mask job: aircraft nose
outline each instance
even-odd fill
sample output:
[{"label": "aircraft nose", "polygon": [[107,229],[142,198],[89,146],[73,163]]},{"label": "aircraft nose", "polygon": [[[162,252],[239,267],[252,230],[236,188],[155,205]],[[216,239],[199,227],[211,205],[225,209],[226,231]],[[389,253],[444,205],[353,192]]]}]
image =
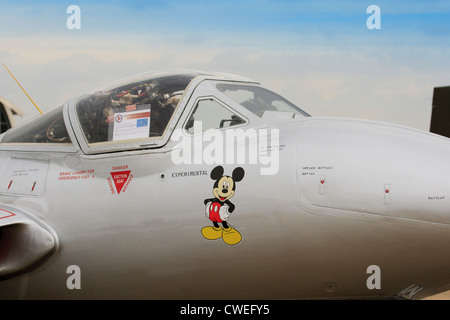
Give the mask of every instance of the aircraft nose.
[{"label": "aircraft nose", "polygon": [[438,223],[450,224],[450,139],[425,132],[393,125],[366,121],[326,119],[317,119],[304,124],[300,130],[298,137],[299,142],[297,150],[297,177],[300,195],[304,202],[311,207],[326,207],[355,212],[377,214],[396,218],[416,220]]}]

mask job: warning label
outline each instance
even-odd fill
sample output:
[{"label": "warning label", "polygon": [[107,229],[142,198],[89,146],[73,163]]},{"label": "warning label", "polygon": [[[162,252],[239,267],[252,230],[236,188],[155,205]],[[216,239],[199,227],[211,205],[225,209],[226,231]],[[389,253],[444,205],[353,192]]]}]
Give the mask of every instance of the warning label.
[{"label": "warning label", "polygon": [[[132,173],[131,175],[131,170],[125,170],[121,171],[114,171],[110,173],[111,177],[108,177],[108,183],[112,194],[116,194],[114,193],[120,194],[121,192],[125,192],[133,177]],[[128,166],[122,166],[122,168],[128,168]],[[120,168],[120,166],[118,167],[113,167],[113,169],[116,168]]]},{"label": "warning label", "polygon": [[60,174],[58,178],[59,181],[78,180],[86,180],[94,178],[94,169],[88,169],[88,170],[68,171],[64,172],[60,172]]}]

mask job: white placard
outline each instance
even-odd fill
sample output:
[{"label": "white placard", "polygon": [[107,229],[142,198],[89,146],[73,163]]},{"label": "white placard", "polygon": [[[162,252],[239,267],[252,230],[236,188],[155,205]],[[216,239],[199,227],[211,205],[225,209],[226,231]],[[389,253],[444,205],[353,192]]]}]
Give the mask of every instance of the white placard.
[{"label": "white placard", "polygon": [[113,141],[117,141],[130,139],[147,138],[149,137],[150,121],[150,108],[148,109],[116,113],[114,115],[114,120]]}]

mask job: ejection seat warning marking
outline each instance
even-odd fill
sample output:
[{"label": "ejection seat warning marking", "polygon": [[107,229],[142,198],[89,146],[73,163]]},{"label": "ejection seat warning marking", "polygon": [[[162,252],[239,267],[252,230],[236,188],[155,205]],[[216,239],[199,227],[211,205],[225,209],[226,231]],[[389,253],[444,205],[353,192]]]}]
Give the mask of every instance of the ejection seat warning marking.
[{"label": "ejection seat warning marking", "polygon": [[89,170],[84,170],[70,171],[60,172],[60,174],[58,178],[59,181],[65,181],[82,180],[86,180],[93,179],[94,177],[94,169],[87,169]]},{"label": "ejection seat warning marking", "polygon": [[11,217],[16,215],[15,214],[5,210],[1,209],[0,210],[0,219]]},{"label": "ejection seat warning marking", "polygon": [[127,170],[115,171],[114,170],[121,169],[128,169],[128,165],[124,165],[122,166],[116,166],[112,168],[113,170],[114,171],[110,172],[111,177],[108,177],[108,183],[110,188],[111,194],[115,194],[115,193],[119,194],[126,191],[133,177],[132,173],[131,175],[131,170]]}]

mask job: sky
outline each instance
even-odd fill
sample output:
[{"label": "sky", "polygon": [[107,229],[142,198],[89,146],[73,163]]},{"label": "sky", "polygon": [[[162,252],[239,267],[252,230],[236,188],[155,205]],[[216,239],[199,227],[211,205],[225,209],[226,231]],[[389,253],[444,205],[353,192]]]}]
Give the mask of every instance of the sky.
[{"label": "sky", "polygon": [[[275,0],[206,1],[202,0],[180,1],[30,1],[0,1],[0,62],[6,65],[41,109],[46,112],[62,104],[68,99],[103,86],[118,79],[141,72],[176,68],[233,73],[258,81],[268,88],[279,93],[314,116],[331,116],[360,118],[395,123],[423,130],[429,130],[433,87],[450,86],[450,1],[324,0],[311,1]],[[19,123],[39,113],[4,68],[0,70],[0,95],[21,108],[26,115],[15,120]],[[373,11],[366,12],[371,5],[379,6],[379,29],[368,29],[367,22],[375,17]],[[66,12],[71,5],[79,6],[79,29],[68,28],[67,21],[74,23],[73,11]]]}]

